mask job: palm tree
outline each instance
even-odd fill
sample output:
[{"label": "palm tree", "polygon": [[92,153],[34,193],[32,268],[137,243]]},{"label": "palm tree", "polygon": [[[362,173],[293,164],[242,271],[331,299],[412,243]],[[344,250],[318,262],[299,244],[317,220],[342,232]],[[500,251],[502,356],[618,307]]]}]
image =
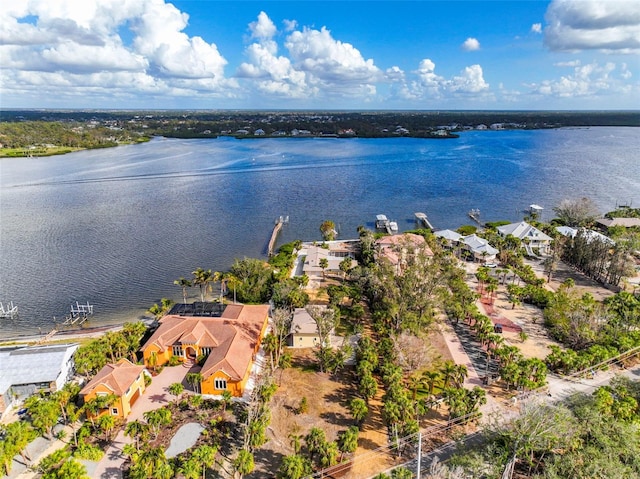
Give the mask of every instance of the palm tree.
[{"label": "palm tree", "polygon": [[442,378],[440,371],[425,371],[422,375],[424,383],[428,387],[429,391],[429,395],[433,395],[433,391],[436,383],[438,381]]},{"label": "palm tree", "polygon": [[456,364],[450,360],[445,361],[440,370],[443,380],[443,389],[447,388],[451,379],[453,379],[457,371]]},{"label": "palm tree", "polygon": [[297,434],[291,433],[293,434],[289,434],[290,445],[294,451],[294,454],[298,454],[300,452],[301,446],[301,440],[303,436],[299,434]]},{"label": "palm tree", "polygon": [[205,302],[205,293],[208,286],[212,278],[212,269],[205,270],[200,267],[191,273],[194,275],[193,284],[198,286],[200,290],[201,302]]},{"label": "palm tree", "polygon": [[358,444],[359,428],[356,426],[351,426],[345,431],[340,434],[338,440],[338,448],[341,453],[341,457],[340,462],[342,461],[342,456],[346,453],[352,453],[356,451]]},{"label": "palm tree", "polygon": [[215,457],[217,453],[217,448],[212,446],[206,445],[200,445],[192,452],[191,456],[202,468],[202,478],[205,479],[206,473],[206,469],[212,467],[215,461]]},{"label": "palm tree", "polygon": [[253,454],[247,450],[243,449],[239,451],[237,456],[233,462],[233,467],[235,471],[237,479],[241,479],[245,474],[249,474],[254,471],[255,466]]},{"label": "palm tree", "polygon": [[115,417],[109,414],[106,414],[99,417],[98,422],[99,427],[105,435],[105,441],[108,441],[111,433],[116,426],[116,422]]},{"label": "palm tree", "polygon": [[193,387],[194,391],[194,392],[199,393],[201,383],[203,378],[201,373],[188,373],[185,378],[187,382],[188,383]]},{"label": "palm tree", "polygon": [[237,288],[241,283],[241,281],[237,276],[230,272],[226,272],[223,276],[226,286],[232,288],[233,290],[233,304],[236,304],[236,292]]},{"label": "palm tree", "polygon": [[185,479],[200,479],[200,465],[193,457],[189,457],[186,461],[182,462],[182,463],[178,469],[178,472],[183,475]]},{"label": "palm tree", "polygon": [[323,281],[325,278],[325,271],[327,267],[328,269],[329,263],[329,262],[327,258],[320,258],[319,262],[319,266],[322,270],[323,277]]},{"label": "palm tree", "polygon": [[134,438],[135,444],[135,448],[139,450],[139,442],[140,440],[144,441],[147,437],[149,433],[150,426],[137,420],[130,422],[125,426],[124,435]]},{"label": "palm tree", "polygon": [[156,437],[158,436],[161,427],[170,424],[172,415],[170,409],[163,407],[158,409],[145,412],[143,415],[148,424],[153,430]]},{"label": "palm tree", "polygon": [[366,401],[360,398],[353,398],[349,404],[349,408],[352,415],[358,426],[360,426],[366,417],[368,413],[368,409]]},{"label": "palm tree", "polygon": [[309,461],[305,458],[297,454],[293,454],[295,455],[287,456],[283,459],[282,464],[278,472],[278,478],[283,479],[300,479],[311,473],[312,467]]},{"label": "palm tree", "polygon": [[183,278],[185,277],[180,277],[178,280],[174,280],[174,284],[180,286],[182,289],[183,296],[183,300],[186,305],[187,302],[187,288],[192,286],[192,282],[190,280]]},{"label": "palm tree", "polygon": [[181,395],[184,390],[184,386],[180,383],[173,383],[169,386],[168,391],[177,398]]},{"label": "palm tree", "polygon": [[452,379],[453,379],[454,384],[458,387],[462,387],[464,381],[468,375],[468,370],[465,364],[458,364],[455,366],[456,370]]}]

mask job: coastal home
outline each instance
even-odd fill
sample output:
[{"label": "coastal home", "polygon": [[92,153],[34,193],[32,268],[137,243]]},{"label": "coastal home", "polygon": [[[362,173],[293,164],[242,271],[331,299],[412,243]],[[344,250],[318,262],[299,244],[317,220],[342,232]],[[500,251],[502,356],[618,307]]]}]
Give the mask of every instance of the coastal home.
[{"label": "coastal home", "polygon": [[74,375],[74,365],[73,356],[78,346],[77,344],[65,345],[26,347],[13,347],[0,349],[0,416],[16,401],[23,400],[40,391],[54,392],[60,390]]},{"label": "coastal home", "polygon": [[116,401],[94,415],[97,417],[108,413],[119,418],[126,418],[131,411],[131,407],[144,392],[146,387],[145,376],[148,372],[144,366],[134,364],[125,358],[121,358],[117,363],[105,365],[80,392],[80,396],[85,403],[96,397],[112,395],[116,396]]},{"label": "coastal home", "polygon": [[607,243],[611,245],[615,245],[615,241],[608,237],[596,231],[584,228],[580,228],[578,229],[565,226],[556,227],[556,231],[557,231],[564,236],[572,238],[577,238],[575,237],[580,236],[586,239],[587,243],[596,240]]},{"label": "coastal home", "polygon": [[507,225],[501,226],[497,228],[499,234],[503,237],[510,235],[514,236],[533,249],[537,249],[542,253],[548,253],[548,252],[552,238],[547,235],[542,231],[526,222],[523,221],[518,223],[512,223]]},{"label": "coastal home", "polygon": [[618,217],[616,218],[601,218],[596,220],[596,223],[602,228],[606,230],[611,227],[618,227],[631,228],[635,227],[640,228],[640,218],[626,218]]},{"label": "coastal home", "polygon": [[149,368],[166,364],[173,356],[184,362],[193,362],[200,357],[205,357],[200,373],[202,377],[200,391],[204,394],[220,395],[226,390],[236,397],[242,396],[263,337],[267,331],[269,316],[269,305],[221,305],[211,302],[218,307],[188,310],[190,308],[173,309],[172,313],[179,309],[180,314],[170,314],[162,318],[159,326],[142,348],[144,363]]},{"label": "coastal home", "polygon": [[424,237],[413,233],[406,233],[399,235],[384,236],[375,241],[378,261],[383,261],[389,263],[395,270],[396,274],[401,274],[403,264],[406,264],[407,258],[411,255],[415,255],[423,252],[426,256],[433,257],[433,252],[427,244]]},{"label": "coastal home", "polygon": [[566,237],[571,237],[571,238],[575,237],[578,232],[578,229],[567,226],[558,226],[560,227],[556,227],[556,231],[562,235]]},{"label": "coastal home", "polygon": [[441,230],[434,232],[434,235],[439,238],[440,238],[444,246],[451,249],[457,247],[461,240],[463,236],[453,230],[445,229],[446,230]]},{"label": "coastal home", "polygon": [[475,261],[482,261],[486,262],[495,260],[496,256],[499,251],[488,243],[488,241],[474,234],[460,238],[463,244],[463,248],[471,253]]},{"label": "coastal home", "polygon": [[[332,241],[330,242],[325,242],[323,246],[313,244],[306,247],[306,255],[303,266],[303,273],[309,277],[309,280],[321,280],[327,272],[335,274],[341,273],[340,264],[346,257],[351,258],[353,267],[357,266],[357,262],[355,259],[354,244],[341,241]],[[329,265],[323,270],[320,265],[321,259],[326,259]]]},{"label": "coastal home", "polygon": [[320,344],[320,337],[317,328],[317,324],[305,308],[296,308],[294,311],[288,339],[288,346],[294,348],[307,348],[314,347]]}]

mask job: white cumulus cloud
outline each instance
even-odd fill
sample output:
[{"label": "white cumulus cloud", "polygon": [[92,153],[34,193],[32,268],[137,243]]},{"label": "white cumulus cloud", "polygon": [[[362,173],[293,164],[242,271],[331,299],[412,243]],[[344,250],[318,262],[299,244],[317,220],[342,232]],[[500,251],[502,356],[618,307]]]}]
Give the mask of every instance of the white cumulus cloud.
[{"label": "white cumulus cloud", "polygon": [[545,18],[548,25],[544,31],[544,41],[546,46],[552,50],[563,51],[572,51],[596,49],[607,52],[630,53],[640,52],[640,9],[636,0],[553,0],[547,10]]},{"label": "white cumulus cloud", "polygon": [[475,51],[480,49],[480,43],[476,38],[470,37],[463,42],[462,46],[461,46],[463,50],[468,51]]},{"label": "white cumulus cloud", "polygon": [[531,29],[529,30],[533,33],[537,33],[538,34],[542,33],[542,24],[540,23],[535,23],[531,25]]},{"label": "white cumulus cloud", "polygon": [[[619,69],[613,61],[602,64],[597,62],[581,65],[579,63],[574,66],[571,74],[561,76],[559,79],[547,80],[529,85],[533,92],[542,95],[562,98],[579,97],[588,97],[605,94],[628,93],[630,86],[625,82],[629,77],[626,64],[622,64]],[[614,74],[619,70],[620,74]]]},{"label": "white cumulus cloud", "polygon": [[[236,85],[234,80],[225,79],[224,68],[227,62],[214,43],[208,43],[203,38],[185,33],[189,16],[163,0],[31,0],[15,2],[2,2],[0,9],[0,55],[3,59],[2,90],[8,93],[18,88],[25,90],[47,84],[53,96],[56,87],[76,88],[85,95],[108,92],[111,96],[126,95],[134,96],[139,92],[154,91],[160,95],[173,92],[179,95],[204,91],[213,94],[231,94]],[[19,87],[11,81],[18,78],[23,82]]]}]

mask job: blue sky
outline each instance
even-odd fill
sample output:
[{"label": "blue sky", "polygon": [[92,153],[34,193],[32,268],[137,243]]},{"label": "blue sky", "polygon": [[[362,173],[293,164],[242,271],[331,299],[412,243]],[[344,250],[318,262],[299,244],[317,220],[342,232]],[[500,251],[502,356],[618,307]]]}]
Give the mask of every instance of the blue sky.
[{"label": "blue sky", "polygon": [[0,7],[0,106],[8,108],[363,109],[551,109],[640,109],[640,9],[634,0],[471,1],[241,1],[189,0],[27,0],[3,3]]}]

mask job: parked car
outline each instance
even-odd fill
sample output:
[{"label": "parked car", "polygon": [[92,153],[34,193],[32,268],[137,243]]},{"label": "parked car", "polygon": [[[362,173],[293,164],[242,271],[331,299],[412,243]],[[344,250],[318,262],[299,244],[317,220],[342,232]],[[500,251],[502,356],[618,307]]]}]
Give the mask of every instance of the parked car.
[{"label": "parked car", "polygon": [[497,266],[497,264],[489,262],[485,263],[484,262],[483,266],[489,268],[496,268]]}]

